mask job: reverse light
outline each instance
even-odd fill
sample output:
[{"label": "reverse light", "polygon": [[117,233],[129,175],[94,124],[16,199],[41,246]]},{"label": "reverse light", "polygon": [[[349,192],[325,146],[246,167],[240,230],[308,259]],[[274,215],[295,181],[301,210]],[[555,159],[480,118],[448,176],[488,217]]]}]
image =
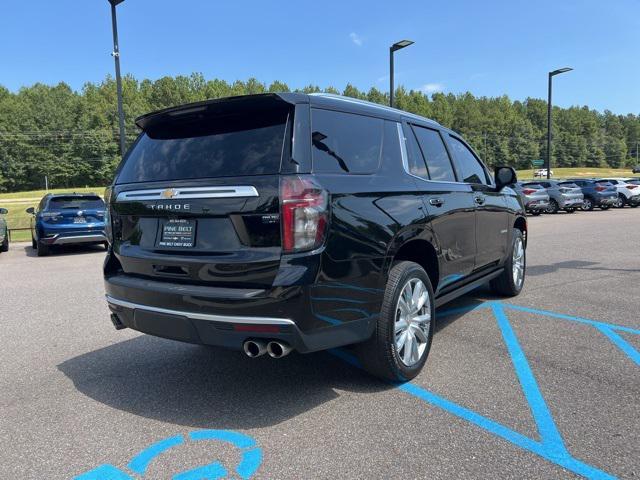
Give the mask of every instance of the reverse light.
[{"label": "reverse light", "polygon": [[322,245],[327,228],[328,216],[328,193],[308,176],[282,176],[280,182],[281,224],[282,232],[282,250],[289,253],[315,249]]}]

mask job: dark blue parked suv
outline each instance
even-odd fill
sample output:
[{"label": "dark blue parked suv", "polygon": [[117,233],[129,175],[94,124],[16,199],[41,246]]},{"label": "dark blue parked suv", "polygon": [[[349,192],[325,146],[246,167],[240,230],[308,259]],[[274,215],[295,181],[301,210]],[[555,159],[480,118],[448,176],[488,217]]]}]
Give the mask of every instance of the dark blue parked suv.
[{"label": "dark blue parked suv", "polygon": [[567,179],[580,187],[584,197],[582,206],[582,210],[590,211],[597,207],[603,210],[606,210],[615,205],[618,199],[617,191],[614,185],[607,181],[590,179]]},{"label": "dark blue parked suv", "polygon": [[46,194],[36,208],[31,207],[25,211],[32,215],[31,224],[32,246],[37,250],[38,256],[44,256],[50,254],[50,249],[53,245],[99,243],[108,246],[105,234],[105,205],[102,199],[96,194],[74,194]]}]

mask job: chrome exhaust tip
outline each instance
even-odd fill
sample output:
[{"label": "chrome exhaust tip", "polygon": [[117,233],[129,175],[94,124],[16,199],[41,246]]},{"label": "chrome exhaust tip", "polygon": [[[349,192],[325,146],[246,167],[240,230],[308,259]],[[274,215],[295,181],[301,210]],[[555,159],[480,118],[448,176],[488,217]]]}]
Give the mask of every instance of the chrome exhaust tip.
[{"label": "chrome exhaust tip", "polygon": [[270,341],[267,345],[267,351],[269,355],[273,358],[281,358],[289,354],[293,349],[287,344],[282,342],[276,341]]},{"label": "chrome exhaust tip", "polygon": [[267,351],[267,346],[265,342],[261,340],[246,340],[243,345],[243,349],[246,355],[251,358],[255,358],[264,355]]}]

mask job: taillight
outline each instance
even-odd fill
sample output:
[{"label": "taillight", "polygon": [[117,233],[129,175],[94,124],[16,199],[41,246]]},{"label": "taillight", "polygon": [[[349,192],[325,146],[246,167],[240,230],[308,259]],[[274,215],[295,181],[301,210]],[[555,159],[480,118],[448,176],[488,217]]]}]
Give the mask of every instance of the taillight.
[{"label": "taillight", "polygon": [[606,187],[602,186],[597,186],[596,185],[595,190],[599,192],[606,190]]},{"label": "taillight", "polygon": [[631,190],[634,189],[638,187],[638,185],[628,185],[625,187]]},{"label": "taillight", "polygon": [[104,216],[105,220],[105,235],[109,244],[113,244],[113,229],[111,215],[110,211],[111,207],[110,203],[111,199],[112,191],[111,187],[107,187],[105,190],[104,199],[106,207]]},{"label": "taillight", "polygon": [[532,189],[524,189],[523,192],[524,195],[530,195],[536,192],[538,190]]},{"label": "taillight", "polygon": [[328,217],[328,193],[309,177],[301,176],[282,176],[280,182],[281,222],[282,234],[282,247],[284,252],[296,252],[318,248],[323,243],[327,227]]}]

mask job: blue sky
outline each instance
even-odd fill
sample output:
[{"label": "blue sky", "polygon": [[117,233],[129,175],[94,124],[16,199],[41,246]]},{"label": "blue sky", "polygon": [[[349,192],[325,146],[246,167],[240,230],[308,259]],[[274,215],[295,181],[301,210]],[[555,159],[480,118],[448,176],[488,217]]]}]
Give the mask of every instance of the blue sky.
[{"label": "blue sky", "polygon": [[[617,113],[640,113],[640,4],[639,0],[473,1],[464,0],[383,2],[371,1],[281,1],[265,2],[197,0],[127,0],[118,7],[123,71],[145,78],[201,72],[208,78],[218,77],[230,81],[254,77],[264,82],[280,79],[293,88],[313,84],[343,88],[349,81],[361,89],[388,89],[388,45],[405,37],[417,43],[396,54],[396,82],[408,88],[490,96],[506,94],[515,99],[531,97],[546,98],[546,71],[569,65],[576,71],[555,78],[554,103],[563,106],[586,104],[599,110],[609,109]],[[0,19],[0,84],[12,90],[40,81],[50,84],[64,81],[79,90],[85,81],[100,81],[113,70],[108,0],[26,0],[4,2]]]}]

